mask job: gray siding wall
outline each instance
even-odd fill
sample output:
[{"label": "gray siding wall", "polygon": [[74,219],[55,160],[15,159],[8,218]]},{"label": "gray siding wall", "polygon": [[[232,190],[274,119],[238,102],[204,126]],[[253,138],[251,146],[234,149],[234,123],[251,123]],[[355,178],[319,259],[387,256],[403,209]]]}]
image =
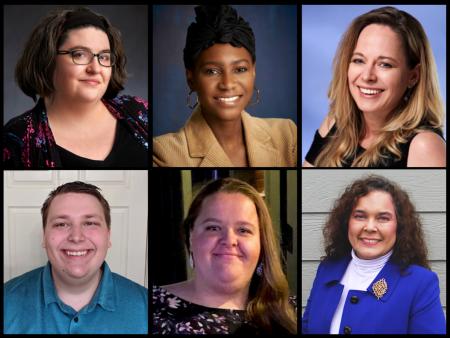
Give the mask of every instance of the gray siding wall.
[{"label": "gray siding wall", "polygon": [[302,287],[302,315],[306,305],[320,259],[324,254],[322,230],[329,212],[334,202],[343,192],[350,183],[359,178],[371,173],[383,176],[399,184],[409,195],[422,219],[432,270],[438,274],[441,293],[441,302],[444,308],[444,314],[446,309],[446,177],[445,170],[425,170],[417,169],[395,170],[371,170],[367,169],[325,170],[309,169],[311,170],[302,170],[302,220],[301,224],[302,256],[302,267],[301,271]]}]

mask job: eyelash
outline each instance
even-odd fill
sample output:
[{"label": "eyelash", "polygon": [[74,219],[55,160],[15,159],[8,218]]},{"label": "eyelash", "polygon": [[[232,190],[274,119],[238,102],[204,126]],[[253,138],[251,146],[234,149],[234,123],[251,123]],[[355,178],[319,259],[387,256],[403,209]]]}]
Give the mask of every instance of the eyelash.
[{"label": "eyelash", "polygon": [[[205,230],[215,232],[220,230],[220,228],[219,226],[211,225],[210,226],[206,226]],[[246,228],[239,228],[238,231],[243,234],[252,234],[252,231]]]},{"label": "eyelash", "polygon": [[[213,68],[209,68],[205,70],[205,74],[209,76],[219,75],[221,72],[221,70]],[[238,67],[234,69],[235,73],[239,73],[238,74],[247,72],[248,70],[248,68],[246,67]]]},{"label": "eyelash", "polygon": [[[54,224],[54,227],[65,227],[70,225],[70,224],[62,222]],[[99,225],[99,223],[90,221],[86,221],[88,222],[83,223],[88,226],[92,226]]]},{"label": "eyelash", "polygon": [[[365,215],[357,214],[353,216],[355,219],[359,220],[363,220],[367,217]],[[377,219],[383,221],[383,222],[387,222],[391,220],[390,219],[389,217],[381,216],[382,217],[378,217]]]},{"label": "eyelash", "polygon": [[[380,67],[383,68],[392,68],[394,67],[390,64],[385,62],[383,62],[379,63]],[[357,64],[361,64],[365,62],[361,59],[354,59],[350,62]]]}]

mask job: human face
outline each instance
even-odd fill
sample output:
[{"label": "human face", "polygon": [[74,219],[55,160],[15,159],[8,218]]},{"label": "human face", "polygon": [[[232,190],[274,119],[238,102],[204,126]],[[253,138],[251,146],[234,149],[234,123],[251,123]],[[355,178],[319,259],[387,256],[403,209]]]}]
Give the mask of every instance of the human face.
[{"label": "human face", "polygon": [[190,238],[196,277],[202,285],[223,290],[242,290],[248,288],[260,256],[260,237],[258,217],[255,205],[251,199],[241,193],[229,193],[219,192],[205,198],[202,204],[200,213],[194,223]]},{"label": "human face", "polygon": [[395,207],[391,195],[383,191],[373,191],[359,199],[350,216],[348,227],[348,237],[353,249],[358,257],[362,259],[374,259],[382,256],[391,250],[395,243],[396,239],[397,221]]},{"label": "human face", "polygon": [[187,75],[188,83],[191,89],[197,92],[198,97],[203,113],[207,119],[212,120],[229,121],[241,119],[241,113],[250,101],[253,94],[255,75],[255,66],[252,61],[250,53],[243,47],[234,47],[230,44],[224,44],[218,43],[201,52],[193,71],[187,69]]},{"label": "human face", "polygon": [[365,27],[360,34],[348,68],[348,80],[351,94],[359,109],[365,113],[377,116],[384,120],[400,103],[408,86],[412,86],[417,82],[419,65],[412,70],[408,69],[405,53],[399,36],[388,26],[376,24],[372,24]]},{"label": "human face", "polygon": [[44,230],[44,239],[43,243],[52,267],[54,278],[58,278],[71,283],[81,284],[91,280],[100,273],[100,268],[105,259],[110,244],[110,232],[106,224],[103,208],[97,198],[89,194],[81,193],[66,193],[55,196],[49,207],[48,215]]},{"label": "human face", "polygon": [[[89,65],[78,65],[73,63],[72,58],[70,54],[57,55],[55,69],[53,79],[55,90],[54,94],[55,98],[62,99],[68,102],[72,101],[79,102],[97,102],[102,98],[106,91],[111,77],[112,67],[105,67],[100,65],[96,56]],[[86,49],[96,54],[100,52],[110,51],[110,46],[107,34],[101,30],[93,27],[88,27],[84,28],[69,30],[67,38],[57,50],[62,51],[77,49]]]}]

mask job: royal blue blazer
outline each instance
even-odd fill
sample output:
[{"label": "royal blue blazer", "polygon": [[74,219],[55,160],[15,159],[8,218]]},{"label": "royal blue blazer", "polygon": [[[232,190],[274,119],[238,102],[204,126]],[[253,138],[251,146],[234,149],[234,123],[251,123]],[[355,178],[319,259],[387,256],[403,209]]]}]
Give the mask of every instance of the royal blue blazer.
[{"label": "royal blue blazer", "polygon": [[[366,334],[446,334],[446,324],[440,298],[439,282],[436,273],[416,265],[410,265],[404,272],[400,272],[399,266],[389,260],[366,291],[349,290],[344,306],[339,333]],[[341,297],[344,286],[340,282],[352,257],[334,261],[324,260],[319,266],[302,320],[302,334],[329,334],[332,319]],[[384,277],[387,287],[387,292],[378,299],[372,289],[372,285]]]}]

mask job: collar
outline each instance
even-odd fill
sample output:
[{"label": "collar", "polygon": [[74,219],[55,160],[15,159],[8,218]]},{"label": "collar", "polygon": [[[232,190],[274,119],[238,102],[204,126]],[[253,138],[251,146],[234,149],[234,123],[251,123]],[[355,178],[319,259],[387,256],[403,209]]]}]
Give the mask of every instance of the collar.
[{"label": "collar", "polygon": [[[378,300],[373,290],[373,285],[383,279],[385,279],[387,286],[386,292],[379,300],[383,302],[387,302],[397,286],[399,281],[400,275],[400,269],[398,265],[394,263],[389,259],[381,270],[369,286],[366,291],[372,295],[374,299]],[[326,267],[327,274],[324,278],[324,284],[331,286],[330,284],[338,284],[342,278],[351,260],[351,254],[345,257],[338,260],[329,260],[325,263]]]},{"label": "collar", "polygon": [[[194,110],[188,121],[184,127],[187,141],[188,149],[190,157],[196,158],[204,158],[200,166],[214,165],[215,166],[233,166],[233,164],[219,143],[211,129],[202,115],[200,104]],[[257,119],[248,114],[245,110],[241,115],[244,132],[244,141],[246,145],[249,166],[263,166],[267,163],[275,164],[279,162],[279,157],[278,152],[273,146],[270,134],[256,121]]]},{"label": "collar", "polygon": [[[103,272],[102,275],[101,280],[97,289],[88,305],[81,309],[80,312],[88,313],[93,311],[97,305],[108,311],[115,311],[116,307],[115,286],[111,271],[106,261],[102,264],[101,268]],[[52,267],[49,261],[44,268],[43,275],[44,302],[46,306],[52,303],[57,303],[66,313],[70,307],[63,303],[57,295],[51,272]]]}]

